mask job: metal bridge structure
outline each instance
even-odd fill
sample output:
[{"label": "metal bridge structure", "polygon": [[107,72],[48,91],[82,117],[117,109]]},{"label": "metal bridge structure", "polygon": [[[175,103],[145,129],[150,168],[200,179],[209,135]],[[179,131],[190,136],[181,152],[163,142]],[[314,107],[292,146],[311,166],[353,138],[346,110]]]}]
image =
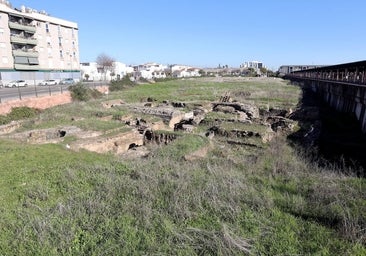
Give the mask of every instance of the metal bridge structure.
[{"label": "metal bridge structure", "polygon": [[325,66],[297,71],[285,75],[284,78],[289,80],[306,88],[309,88],[321,96],[325,102],[338,111],[348,113],[354,114],[361,125],[362,131],[366,134],[366,61],[359,61],[357,62],[347,63],[329,66]]}]

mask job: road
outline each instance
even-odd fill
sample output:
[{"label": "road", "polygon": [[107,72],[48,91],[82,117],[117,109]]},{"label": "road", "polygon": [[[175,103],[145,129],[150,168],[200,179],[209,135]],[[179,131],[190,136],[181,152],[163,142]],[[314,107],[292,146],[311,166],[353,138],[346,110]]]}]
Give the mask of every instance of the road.
[{"label": "road", "polygon": [[[26,87],[8,88],[2,87],[0,90],[0,103],[12,100],[36,97],[44,95],[53,95],[60,94],[64,92],[68,91],[68,86],[70,85],[51,85],[43,86],[35,85],[37,86],[31,85],[30,85]],[[100,86],[100,82],[91,83],[93,82],[89,82],[87,83],[83,83],[86,85],[92,87]]]}]

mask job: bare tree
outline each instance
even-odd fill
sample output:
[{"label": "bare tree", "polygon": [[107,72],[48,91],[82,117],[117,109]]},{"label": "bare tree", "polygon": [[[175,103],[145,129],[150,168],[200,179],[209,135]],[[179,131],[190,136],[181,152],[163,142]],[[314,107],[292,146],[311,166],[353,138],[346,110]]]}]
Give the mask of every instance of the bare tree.
[{"label": "bare tree", "polygon": [[107,71],[114,72],[114,67],[115,59],[103,53],[99,55],[96,60],[98,67],[98,68],[104,75],[104,80],[106,80],[106,75]]}]

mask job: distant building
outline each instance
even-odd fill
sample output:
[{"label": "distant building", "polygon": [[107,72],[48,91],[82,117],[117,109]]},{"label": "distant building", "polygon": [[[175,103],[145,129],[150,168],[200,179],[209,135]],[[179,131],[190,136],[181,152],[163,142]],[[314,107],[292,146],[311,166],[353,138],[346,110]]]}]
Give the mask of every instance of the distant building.
[{"label": "distant building", "polygon": [[197,77],[201,76],[199,68],[195,68],[190,66],[182,65],[178,65],[174,64],[176,65],[171,65],[170,68],[171,76],[176,78],[193,77]]},{"label": "distant building", "polygon": [[256,71],[259,71],[260,69],[265,67],[262,62],[256,61],[247,61],[249,62],[244,62],[241,67],[244,68],[252,68]]},{"label": "distant building", "polygon": [[80,77],[79,62],[78,24],[77,23],[49,16],[45,11],[39,11],[23,6],[19,9],[14,9],[8,1],[0,0],[0,79],[4,81],[20,79],[27,80],[28,84],[38,83],[39,80],[50,79],[59,80],[65,78],[73,78],[77,81]]},{"label": "distant building", "polygon": [[110,70],[106,70],[105,74],[101,67],[100,68],[96,62],[83,62],[85,63],[80,63],[81,75],[83,80],[90,81],[95,81],[108,80],[108,81],[116,79],[120,79],[124,77],[125,75],[134,73],[133,72],[133,67],[127,66],[126,64],[119,62],[114,62],[113,65]]},{"label": "distant building", "polygon": [[97,63],[95,62],[83,62],[85,63],[80,63],[81,75],[81,76],[83,80],[92,81],[97,81],[101,80],[102,76],[98,71]]},{"label": "distant building", "polygon": [[138,66],[133,66],[134,71],[133,73],[133,77],[137,80],[142,77],[143,78],[149,80],[153,79],[166,78],[167,76],[167,71],[168,67],[165,65],[160,64],[156,63],[144,63],[146,64],[136,65]]},{"label": "distant building", "polygon": [[283,65],[279,67],[278,72],[280,76],[284,76],[285,75],[293,72],[298,71],[309,69],[318,68],[318,67],[322,67],[325,65]]}]

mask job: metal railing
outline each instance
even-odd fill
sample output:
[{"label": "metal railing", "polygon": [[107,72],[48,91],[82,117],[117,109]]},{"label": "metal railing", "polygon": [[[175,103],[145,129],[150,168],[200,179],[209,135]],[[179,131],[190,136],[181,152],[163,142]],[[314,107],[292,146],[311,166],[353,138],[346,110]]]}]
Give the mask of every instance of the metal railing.
[{"label": "metal railing", "polygon": [[[71,85],[47,85],[43,86],[37,85],[30,85],[32,86],[23,87],[7,88],[1,87],[0,92],[0,104],[16,100],[21,100],[31,98],[36,98],[45,96],[60,95],[68,91],[68,87]],[[99,82],[87,82],[82,84],[95,89],[102,86],[106,86],[106,82],[101,81]]]}]

